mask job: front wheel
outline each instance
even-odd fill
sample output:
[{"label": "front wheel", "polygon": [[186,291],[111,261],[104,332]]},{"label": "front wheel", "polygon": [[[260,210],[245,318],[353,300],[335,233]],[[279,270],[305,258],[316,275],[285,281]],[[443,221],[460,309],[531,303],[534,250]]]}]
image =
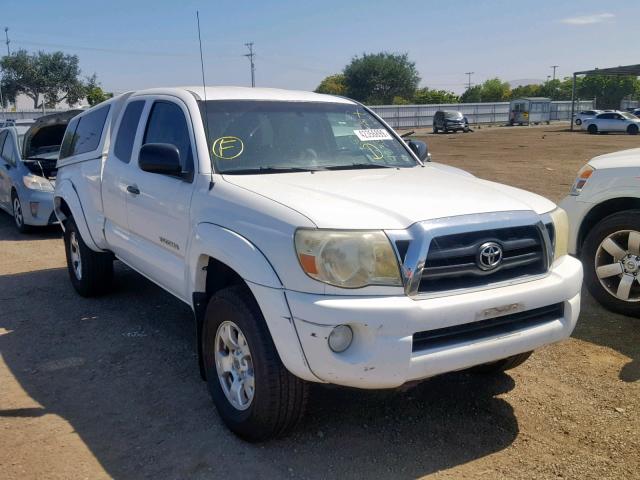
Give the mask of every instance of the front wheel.
[{"label": "front wheel", "polygon": [[105,293],[111,287],[113,276],[113,258],[110,253],[96,252],[92,250],[86,245],[79,232],[74,220],[70,218],[66,223],[64,238],[68,272],[71,282],[77,293],[84,297],[89,297]]},{"label": "front wheel", "polygon": [[12,206],[14,221],[16,227],[20,233],[27,233],[32,230],[31,226],[25,224],[24,215],[22,205],[18,196],[15,190],[12,194]]},{"label": "front wheel", "polygon": [[610,215],[602,220],[591,229],[584,242],[581,255],[585,273],[585,282],[590,292],[599,303],[609,310],[629,316],[640,317],[640,210],[629,210]]},{"label": "front wheel", "polygon": [[219,291],[210,299],[205,315],[202,333],[202,347],[207,383],[216,408],[227,427],[241,438],[251,442],[262,441],[282,435],[294,427],[303,415],[308,394],[308,385],[287,371],[280,359],[258,304],[245,286],[234,286]]},{"label": "front wheel", "polygon": [[627,133],[631,135],[637,135],[639,130],[638,126],[634,124],[630,125],[629,125],[627,129]]},{"label": "front wheel", "polygon": [[580,119],[576,119],[575,121],[575,125],[580,126],[582,124],[582,120]]},{"label": "front wheel", "polygon": [[598,127],[594,124],[590,124],[587,129],[588,133],[594,135],[598,133]]}]

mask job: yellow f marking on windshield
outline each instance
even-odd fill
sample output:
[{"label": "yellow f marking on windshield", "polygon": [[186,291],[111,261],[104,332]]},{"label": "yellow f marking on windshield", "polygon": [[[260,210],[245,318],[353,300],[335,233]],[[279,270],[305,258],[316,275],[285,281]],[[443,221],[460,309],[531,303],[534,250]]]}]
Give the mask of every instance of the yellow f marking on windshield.
[{"label": "yellow f marking on windshield", "polygon": [[240,138],[232,136],[226,136],[216,139],[212,146],[212,153],[217,157],[222,159],[229,160],[236,158],[242,154],[245,146]]},{"label": "yellow f marking on windshield", "polygon": [[361,148],[368,150],[372,156],[373,161],[374,160],[380,160],[384,158],[384,155],[380,149],[376,146],[370,143],[366,143],[362,144]]}]

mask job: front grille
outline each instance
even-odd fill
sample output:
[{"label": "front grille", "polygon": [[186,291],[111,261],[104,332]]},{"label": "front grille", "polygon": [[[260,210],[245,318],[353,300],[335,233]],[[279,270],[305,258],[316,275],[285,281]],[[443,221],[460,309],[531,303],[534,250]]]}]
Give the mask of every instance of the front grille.
[{"label": "front grille", "polygon": [[534,327],[563,318],[564,314],[564,303],[560,303],[490,319],[459,325],[415,333],[413,337],[413,344],[412,348],[413,352],[443,347],[466,342],[479,340],[485,338],[513,333],[517,331]]},{"label": "front grille", "polygon": [[[545,243],[541,232],[537,225],[529,225],[444,235],[434,237],[430,244],[418,292],[423,293],[433,293],[459,289],[476,288],[485,285],[545,273],[547,266]],[[501,264],[492,270],[486,271],[479,267],[476,260],[480,247],[487,242],[495,242],[502,247],[503,255]]]}]

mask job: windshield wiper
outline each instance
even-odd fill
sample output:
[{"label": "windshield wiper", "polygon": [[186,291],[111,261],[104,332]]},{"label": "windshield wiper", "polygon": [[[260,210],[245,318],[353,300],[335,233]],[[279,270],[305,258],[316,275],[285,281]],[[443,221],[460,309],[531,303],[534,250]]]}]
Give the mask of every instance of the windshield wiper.
[{"label": "windshield wiper", "polygon": [[327,170],[339,170],[360,169],[366,169],[389,168],[399,168],[394,166],[370,163],[354,163],[347,165],[342,165],[328,166],[324,168]]},{"label": "windshield wiper", "polygon": [[322,168],[313,168],[291,167],[260,167],[258,168],[242,169],[238,169],[223,171],[219,173],[224,174],[258,174],[281,173],[304,172],[312,172],[316,171],[323,170]]}]

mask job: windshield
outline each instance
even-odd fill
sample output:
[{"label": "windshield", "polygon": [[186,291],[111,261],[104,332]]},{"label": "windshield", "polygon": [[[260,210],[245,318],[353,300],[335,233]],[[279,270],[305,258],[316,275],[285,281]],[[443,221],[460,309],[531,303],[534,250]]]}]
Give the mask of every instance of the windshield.
[{"label": "windshield", "polygon": [[404,146],[374,117],[362,107],[354,104],[274,101],[211,101],[199,102],[205,125],[208,130],[209,150],[217,173],[275,173],[287,171],[299,171],[335,169],[403,167],[415,167],[417,163]]},{"label": "windshield", "polygon": [[445,117],[448,119],[462,119],[463,117],[462,113],[457,111],[446,111],[445,113]]},{"label": "windshield", "polygon": [[639,118],[634,115],[626,112],[620,112],[620,116],[621,115],[625,118],[631,120],[636,120]]}]

